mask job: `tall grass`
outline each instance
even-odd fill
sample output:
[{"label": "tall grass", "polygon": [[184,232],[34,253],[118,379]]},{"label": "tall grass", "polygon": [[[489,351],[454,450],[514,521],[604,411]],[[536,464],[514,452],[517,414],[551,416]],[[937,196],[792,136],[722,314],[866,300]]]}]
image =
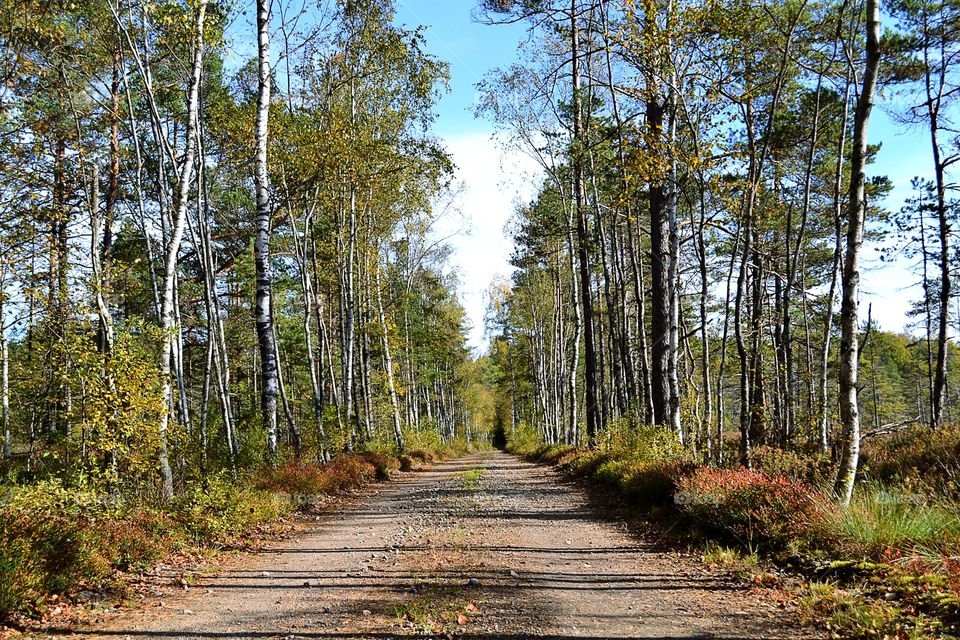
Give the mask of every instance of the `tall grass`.
[{"label": "tall grass", "polygon": [[849,508],[843,509],[831,504],[824,504],[820,524],[826,540],[833,540],[839,551],[860,555],[873,559],[886,559],[892,557],[916,557],[937,558],[956,554],[960,540],[960,517],[955,506],[937,502],[928,497],[893,488],[874,485],[860,486]]}]

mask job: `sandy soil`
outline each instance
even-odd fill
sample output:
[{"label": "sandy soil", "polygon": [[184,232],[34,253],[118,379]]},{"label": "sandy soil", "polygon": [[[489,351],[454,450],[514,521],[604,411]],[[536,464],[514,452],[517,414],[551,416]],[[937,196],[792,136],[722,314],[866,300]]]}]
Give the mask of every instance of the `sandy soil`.
[{"label": "sandy soil", "polygon": [[78,631],[54,630],[44,634],[89,638],[395,638],[413,636],[480,638],[814,638],[818,634],[797,625],[791,608],[774,588],[750,587],[693,559],[659,548],[630,534],[623,522],[602,515],[582,492],[549,469],[521,462],[505,453],[491,452],[449,462],[381,486],[369,496],[310,525],[305,532],[259,553],[227,561],[218,574],[197,576],[186,590],[143,601],[137,608],[103,612],[95,625]]}]

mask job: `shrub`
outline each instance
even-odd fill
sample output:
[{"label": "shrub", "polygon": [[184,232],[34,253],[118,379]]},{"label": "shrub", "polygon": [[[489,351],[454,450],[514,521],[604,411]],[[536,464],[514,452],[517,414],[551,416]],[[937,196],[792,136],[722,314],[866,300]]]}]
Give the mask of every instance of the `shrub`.
[{"label": "shrub", "polygon": [[112,518],[100,524],[110,549],[113,549],[112,564],[121,571],[142,570],[161,559],[163,555],[183,545],[187,538],[176,521],[168,514],[153,508],[141,508],[121,518]]},{"label": "shrub", "polygon": [[960,424],[946,425],[936,432],[936,437],[932,437],[929,427],[920,426],[889,436],[865,440],[861,464],[866,478],[883,485],[920,483],[952,500],[960,499]]},{"label": "shrub", "polygon": [[421,450],[413,450],[406,454],[411,460],[422,463],[428,463],[434,461],[436,458],[435,454],[429,451]]},{"label": "shrub", "polygon": [[352,454],[337,457],[323,468],[326,473],[326,482],[321,492],[327,494],[338,494],[355,489],[377,476],[377,468],[371,461],[359,455]]},{"label": "shrub", "polygon": [[43,584],[43,570],[28,541],[4,534],[0,540],[0,622],[14,613],[32,614],[37,613],[42,604],[45,592]]},{"label": "shrub", "polygon": [[615,452],[622,456],[647,461],[686,459],[689,454],[673,431],[664,427],[644,424],[633,418],[624,418],[611,423],[597,437],[597,441],[608,451]]},{"label": "shrub", "polygon": [[692,474],[683,478],[679,483],[676,501],[684,514],[701,529],[739,540],[753,550],[760,546],[772,548],[783,548],[793,538],[802,537],[816,516],[817,500],[812,488],[783,476],[769,476],[763,473],[744,469],[731,470],[723,469],[699,468]]},{"label": "shrub", "polygon": [[636,504],[643,507],[652,507],[667,506],[671,504],[682,480],[696,469],[695,463],[676,460],[670,461],[645,462],[641,461],[627,464],[619,483],[622,492]]},{"label": "shrub", "polygon": [[255,486],[261,490],[292,495],[316,495],[322,493],[327,483],[327,473],[323,465],[288,463],[274,467],[267,467],[261,470],[255,480]]},{"label": "shrub", "polygon": [[[104,544],[105,530],[97,522],[112,517],[111,512],[92,492],[68,489],[58,482],[50,481],[16,492],[11,500],[3,509],[0,528],[5,546],[19,546],[21,552],[27,550],[37,563],[34,568],[38,573],[44,590],[50,592],[66,591],[86,582],[104,577],[111,572],[111,558],[103,556],[113,551]],[[16,551],[10,559],[16,562]]]},{"label": "shrub", "polygon": [[260,492],[238,489],[235,484],[225,477],[216,477],[192,485],[174,501],[172,516],[190,536],[193,542],[199,546],[218,546],[234,543],[239,535],[250,525],[279,517],[285,508],[275,495]]},{"label": "shrub", "polygon": [[[15,613],[36,614],[42,606],[47,594],[66,592],[84,585],[102,583],[110,577],[128,550],[116,543],[115,535],[124,524],[119,507],[101,499],[92,492],[80,489],[68,489],[56,480],[17,490],[6,505],[0,508],[0,620]],[[150,541],[141,541],[142,546],[149,547]]]},{"label": "shrub", "polygon": [[400,462],[377,452],[365,452],[338,456],[325,465],[289,463],[275,467],[266,467],[259,472],[255,482],[257,488],[266,491],[291,495],[306,496],[332,495],[355,489],[374,478],[385,479],[391,469],[399,468]]},{"label": "shrub", "polygon": [[556,445],[549,448],[538,455],[538,459],[543,462],[549,464],[556,464],[562,459],[568,456],[576,451],[575,447],[568,445]]},{"label": "shrub", "polygon": [[565,472],[582,477],[594,477],[598,469],[612,458],[612,454],[608,452],[592,451],[575,451],[558,459],[558,466]]},{"label": "shrub", "polygon": [[391,472],[400,468],[400,463],[397,459],[378,452],[364,452],[357,455],[365,460],[374,466],[377,479],[383,481],[388,480]]},{"label": "shrub", "polygon": [[750,457],[753,468],[770,476],[784,476],[799,482],[804,482],[822,489],[827,489],[835,477],[833,462],[828,456],[817,453],[813,455],[803,455],[775,447],[765,446],[759,446],[752,449]]},{"label": "shrub", "polygon": [[529,457],[533,452],[541,447],[542,441],[539,431],[534,427],[523,421],[521,421],[508,436],[507,451],[516,455],[523,457]]}]

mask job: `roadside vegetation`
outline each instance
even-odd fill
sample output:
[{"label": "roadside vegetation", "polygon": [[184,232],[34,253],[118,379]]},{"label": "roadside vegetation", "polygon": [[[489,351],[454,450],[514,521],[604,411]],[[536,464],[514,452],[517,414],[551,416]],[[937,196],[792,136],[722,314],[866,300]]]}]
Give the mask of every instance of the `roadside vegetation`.
[{"label": "roadside vegetation", "polygon": [[0,497],[0,621],[14,622],[19,617],[43,617],[52,608],[48,605],[73,601],[78,592],[89,591],[121,597],[130,576],[142,573],[175,554],[211,554],[221,551],[247,548],[276,533],[289,516],[323,507],[330,499],[350,493],[371,482],[388,480],[393,472],[464,455],[486,445],[457,441],[396,454],[368,451],[342,455],[325,464],[293,462],[247,471],[234,479],[225,473],[200,478],[183,489],[169,505],[135,497],[104,493],[92,485],[53,478],[4,490]]},{"label": "roadside vegetation", "polygon": [[[955,343],[958,203],[950,178],[959,145],[950,127],[959,109],[960,9],[956,3],[861,0],[850,2],[483,2],[481,17],[492,24],[523,24],[530,42],[517,62],[486,74],[477,111],[494,123],[506,144],[537,159],[543,172],[538,191],[515,208],[513,273],[491,286],[487,323],[496,382],[496,426],[513,450],[615,491],[624,501],[688,539],[744,555],[768,557],[818,586],[806,590],[803,609],[841,638],[957,636],[958,482],[960,465],[960,351]],[[910,129],[915,162],[882,164],[890,134],[871,119],[881,110]],[[913,274],[913,286],[897,288],[882,278],[887,264]],[[898,296],[908,305],[903,320],[889,318],[887,304]]]},{"label": "roadside vegetation", "polygon": [[435,105],[447,86],[448,65],[427,52],[421,30],[397,24],[390,0],[321,3],[188,1],[31,0],[0,4],[0,385],[0,621],[47,614],[82,591],[122,588],[124,579],[175,553],[235,548],[270,532],[272,523],[302,507],[443,456],[457,455],[488,436],[490,396],[485,359],[472,356],[447,244],[435,231],[451,199],[454,165],[432,130]]},{"label": "roadside vegetation", "polygon": [[861,483],[849,507],[838,505],[832,495],[831,461],[827,458],[793,455],[773,449],[755,449],[751,469],[737,465],[712,466],[697,462],[668,430],[631,426],[605,431],[596,450],[544,445],[530,429],[518,429],[507,449],[527,459],[555,465],[564,473],[615,493],[624,505],[673,541],[699,550],[705,563],[737,573],[761,585],[770,581],[762,566],[766,565],[789,571],[803,582],[796,595],[801,615],[841,638],[939,638],[960,636],[960,566],[956,555],[960,545],[960,512],[956,480],[960,471],[960,460],[946,462],[944,452],[960,446],[960,429],[945,428],[934,443],[925,429],[917,429],[874,440],[865,448]]}]

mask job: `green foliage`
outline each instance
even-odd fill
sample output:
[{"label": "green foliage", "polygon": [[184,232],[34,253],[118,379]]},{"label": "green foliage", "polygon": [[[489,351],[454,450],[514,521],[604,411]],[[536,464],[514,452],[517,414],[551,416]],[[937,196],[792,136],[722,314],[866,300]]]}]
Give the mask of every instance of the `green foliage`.
[{"label": "green foliage", "polygon": [[485,469],[481,468],[475,468],[464,472],[461,475],[462,484],[464,489],[471,490],[479,489],[482,485],[482,480],[485,474]]},{"label": "green foliage", "polygon": [[611,421],[597,437],[597,441],[603,444],[604,448],[635,460],[655,461],[674,460],[681,460],[689,457],[689,451],[683,446],[675,433],[667,428],[643,424],[632,418],[623,418],[618,420]]},{"label": "green foliage", "polygon": [[242,533],[253,524],[275,520],[290,508],[289,503],[274,494],[243,489],[224,475],[207,478],[191,485],[177,497],[172,505],[172,516],[195,545],[215,548],[221,546],[235,544]]},{"label": "green foliage", "polygon": [[760,446],[752,449],[750,459],[752,468],[771,476],[784,476],[796,481],[806,483],[825,490],[830,488],[834,479],[833,461],[828,456],[817,453],[808,455],[769,446]]},{"label": "green foliage", "polygon": [[521,421],[510,436],[507,445],[507,450],[512,453],[523,456],[528,456],[538,449],[543,447],[542,439],[537,429],[532,426],[525,421]]}]

